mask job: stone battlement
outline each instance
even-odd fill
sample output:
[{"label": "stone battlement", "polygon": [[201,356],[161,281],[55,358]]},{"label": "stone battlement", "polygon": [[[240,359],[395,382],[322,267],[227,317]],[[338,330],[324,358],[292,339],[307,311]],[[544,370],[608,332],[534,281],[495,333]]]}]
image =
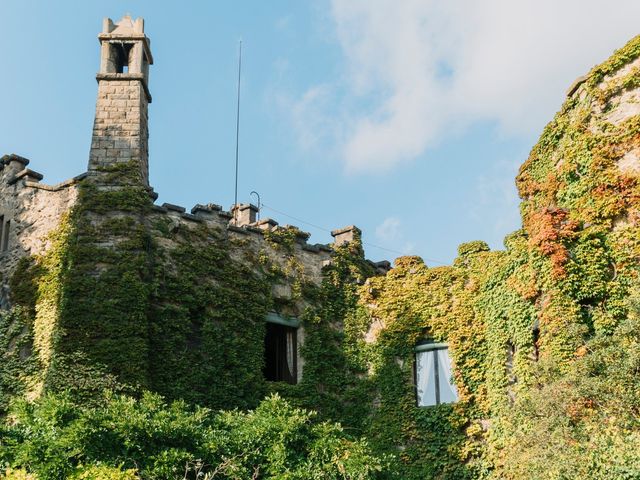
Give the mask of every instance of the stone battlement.
[{"label": "stone battlement", "polygon": [[[125,16],[119,22],[104,19],[102,31],[98,36],[101,47],[100,69],[96,76],[98,88],[92,138],[87,171],[55,185],[43,184],[44,175],[28,168],[30,160],[14,153],[0,157],[0,272],[3,280],[1,305],[6,307],[10,303],[7,282],[21,258],[45,253],[50,243],[48,238],[77,203],[79,187],[83,182],[92,182],[103,193],[125,189],[138,181],[149,193],[151,202],[159,197],[149,185],[148,138],[148,109],[151,98],[149,90],[149,66],[153,64],[150,42],[144,31],[144,20]],[[155,228],[161,224],[170,231],[189,231],[205,227],[236,247],[234,255],[239,262],[258,255],[266,255],[285,272],[291,270],[276,246],[286,240],[288,255],[294,256],[299,267],[295,275],[304,275],[304,281],[320,284],[322,268],[330,263],[335,247],[360,239],[361,231],[354,225],[332,231],[335,243],[328,245],[309,242],[310,234],[294,226],[282,225],[272,218],[258,219],[259,208],[251,204],[237,204],[226,210],[216,203],[198,204],[190,209],[170,203],[152,204],[151,210],[136,221],[163,248],[173,248],[179,245]],[[116,248],[122,239],[117,235],[97,241],[97,245]],[[92,213],[92,222],[99,226],[101,215],[106,219],[119,217],[120,212]],[[275,285],[273,295],[278,298],[290,294],[292,286]],[[124,171],[132,165],[140,169],[123,180],[116,172]],[[378,273],[386,273],[388,262],[369,263]],[[290,277],[287,282],[300,281]]]}]

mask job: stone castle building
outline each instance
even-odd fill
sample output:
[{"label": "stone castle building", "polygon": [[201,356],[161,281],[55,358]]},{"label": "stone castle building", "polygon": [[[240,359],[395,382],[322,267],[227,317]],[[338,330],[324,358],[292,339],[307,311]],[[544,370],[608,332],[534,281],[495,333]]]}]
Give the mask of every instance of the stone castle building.
[{"label": "stone castle building", "polygon": [[[87,172],[56,185],[43,184],[43,175],[29,168],[30,161],[16,154],[5,155],[0,162],[0,275],[1,281],[0,306],[5,310],[14,304],[10,281],[21,260],[46,256],[55,243],[51,238],[74,209],[79,209],[79,199],[82,185],[91,185],[98,193],[115,194],[132,186],[143,191],[151,203],[157,196],[149,184],[148,129],[148,108],[152,99],[149,86],[149,71],[153,61],[149,39],[144,32],[144,21],[126,16],[116,23],[106,18],[100,35],[100,69],[97,75],[98,91],[94,124]],[[247,263],[246,257],[260,255],[268,257],[272,269],[286,271],[278,280],[270,282],[268,322],[268,335],[272,336],[273,345],[267,347],[272,357],[265,373],[275,379],[295,383],[302,375],[304,359],[300,355],[298,346],[304,342],[304,333],[297,320],[307,305],[304,299],[295,296],[295,284],[303,282],[319,285],[322,279],[322,269],[332,261],[333,246],[348,243],[361,234],[354,225],[334,231],[335,245],[308,244],[309,234],[289,226],[279,226],[277,222],[269,218],[256,221],[257,207],[249,204],[240,204],[227,211],[215,204],[195,205],[188,213],[184,207],[166,203],[159,205],[149,203],[149,207],[129,218],[136,228],[141,228],[152,242],[167,250],[176,249],[181,241],[158,234],[155,230],[160,225],[172,232],[186,231],[202,228],[217,232],[222,242],[232,246],[231,258]],[[94,227],[106,221],[125,216],[117,205],[110,209],[93,210],[88,215]],[[127,233],[106,232],[92,244],[103,249],[116,249]],[[292,241],[285,256],[266,237],[272,233],[275,239],[280,232],[292,232]],[[127,367],[111,365],[112,358],[108,355],[100,359],[112,373],[119,374]],[[119,167],[132,169],[133,181],[115,178]],[[89,275],[98,275],[110,269],[103,265],[94,265]],[[370,265],[381,272],[388,270],[388,261]],[[146,375],[139,375],[134,382],[147,383]],[[69,336],[69,327],[59,326]],[[126,363],[130,360],[125,356],[120,362]],[[95,342],[107,341],[102,337]]]},{"label": "stone castle building", "polygon": [[452,265],[430,268],[418,257],[400,257],[394,264],[366,261],[358,228],[351,226],[334,231],[332,245],[310,244],[307,232],[266,219],[256,221],[257,207],[237,204],[229,212],[214,204],[198,204],[190,210],[167,203],[158,205],[149,181],[148,137],[149,71],[153,58],[142,20],[125,17],[116,23],[106,19],[100,36],[101,54],[96,112],[87,172],[57,185],[44,185],[42,175],[29,169],[29,161],[15,154],[2,157],[0,168],[0,416],[16,394],[33,398],[45,391],[69,390],[84,399],[105,388],[137,392],[148,389],[167,397],[216,408],[254,408],[268,392],[278,392],[298,405],[318,411],[322,418],[341,422],[348,431],[366,436],[377,451],[395,456],[399,478],[480,478],[509,459],[504,450],[513,428],[512,407],[517,398],[536,388],[542,361],[569,362],[584,354],[584,345],[592,335],[609,336],[628,318],[632,299],[640,296],[640,35],[572,86],[564,104],[545,130],[515,179],[521,198],[522,228],[505,237],[504,250],[491,251],[484,241],[462,244]]}]

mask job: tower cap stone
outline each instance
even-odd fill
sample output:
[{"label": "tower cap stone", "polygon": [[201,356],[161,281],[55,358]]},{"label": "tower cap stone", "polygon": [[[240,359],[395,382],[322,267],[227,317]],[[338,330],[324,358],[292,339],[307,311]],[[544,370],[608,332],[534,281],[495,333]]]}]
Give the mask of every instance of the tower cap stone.
[{"label": "tower cap stone", "polygon": [[102,32],[98,36],[99,42],[119,42],[127,40],[141,41],[143,46],[146,59],[149,65],[153,65],[153,58],[150,47],[151,39],[145,35],[144,28],[144,19],[141,17],[133,20],[130,15],[126,15],[116,22],[109,18],[103,18]]},{"label": "tower cap stone", "polygon": [[252,224],[256,222],[256,216],[259,211],[258,207],[252,204],[239,204],[232,206],[231,211],[234,217],[233,223],[237,226],[242,226]]},{"label": "tower cap stone", "polygon": [[144,19],[140,17],[135,20],[132,19],[130,15],[125,15],[119,21],[114,23],[112,19],[108,18],[103,18],[103,28],[102,35],[107,34],[114,36],[122,36],[126,37],[144,35]]},{"label": "tower cap stone", "polygon": [[0,159],[0,163],[2,167],[6,166],[12,168],[16,172],[21,170],[25,168],[31,162],[25,158],[15,154],[9,154],[1,157]]},{"label": "tower cap stone", "polygon": [[334,238],[334,244],[337,246],[350,242],[360,238],[362,232],[359,228],[354,225],[349,226],[338,229],[332,231],[331,234]]}]

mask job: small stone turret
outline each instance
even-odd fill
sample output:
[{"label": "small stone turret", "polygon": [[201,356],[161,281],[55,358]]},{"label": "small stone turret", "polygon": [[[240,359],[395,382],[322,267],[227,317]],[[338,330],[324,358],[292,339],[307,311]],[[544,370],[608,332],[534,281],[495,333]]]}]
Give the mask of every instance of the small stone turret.
[{"label": "small stone turret", "polygon": [[258,211],[258,207],[252,204],[239,204],[232,207],[232,211],[233,217],[232,224],[239,226],[249,225],[255,223]]},{"label": "small stone turret", "polygon": [[152,102],[148,87],[149,73],[149,65],[153,64],[149,39],[144,32],[144,20],[140,18],[133,20],[126,16],[116,23],[107,17],[103,22],[103,30],[98,37],[101,44],[101,55],[100,70],[96,77],[98,82],[98,94],[88,170],[90,175],[96,176],[104,168],[121,163],[138,162],[142,183],[148,187],[148,103]]},{"label": "small stone turret", "polygon": [[353,225],[332,231],[331,234],[334,238],[334,245],[339,246],[356,240],[360,240],[362,232],[358,227]]},{"label": "small stone turret", "polygon": [[0,160],[1,165],[0,168],[5,166],[12,170],[14,174],[19,172],[26,168],[30,161],[25,158],[15,154],[12,154],[3,156]]}]

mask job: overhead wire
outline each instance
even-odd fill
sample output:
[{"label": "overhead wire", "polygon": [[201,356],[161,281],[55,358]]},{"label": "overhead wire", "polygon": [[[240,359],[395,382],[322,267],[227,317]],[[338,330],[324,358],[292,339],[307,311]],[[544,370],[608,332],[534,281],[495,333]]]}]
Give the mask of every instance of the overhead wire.
[{"label": "overhead wire", "polygon": [[[289,214],[280,210],[274,208],[262,202],[261,207],[272,211],[273,212],[314,228],[321,231],[331,234],[331,230],[307,221]],[[384,247],[368,242],[362,241],[363,245],[381,250],[400,255],[406,255],[406,252],[403,252],[396,250]],[[425,257],[421,257],[426,261],[442,265],[449,265],[449,263],[434,259]]]}]

